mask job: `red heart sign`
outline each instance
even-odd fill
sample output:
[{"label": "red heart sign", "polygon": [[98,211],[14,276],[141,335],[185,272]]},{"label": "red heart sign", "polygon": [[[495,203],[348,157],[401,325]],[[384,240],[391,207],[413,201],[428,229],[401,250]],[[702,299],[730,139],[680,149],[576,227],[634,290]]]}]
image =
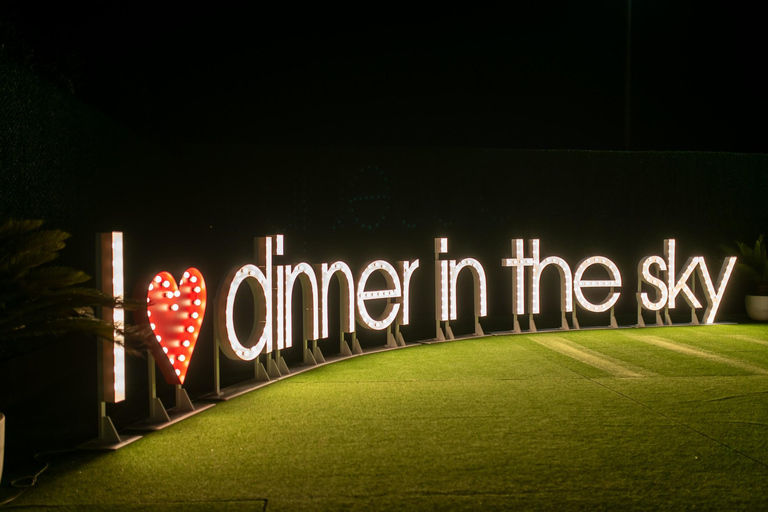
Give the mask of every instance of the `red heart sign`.
[{"label": "red heart sign", "polygon": [[188,268],[178,284],[170,273],[164,271],[157,274],[148,286],[147,297],[147,314],[150,326],[158,342],[153,348],[153,354],[168,384],[183,384],[192,354],[194,350],[205,312],[207,295],[205,283],[201,272],[194,268]]}]

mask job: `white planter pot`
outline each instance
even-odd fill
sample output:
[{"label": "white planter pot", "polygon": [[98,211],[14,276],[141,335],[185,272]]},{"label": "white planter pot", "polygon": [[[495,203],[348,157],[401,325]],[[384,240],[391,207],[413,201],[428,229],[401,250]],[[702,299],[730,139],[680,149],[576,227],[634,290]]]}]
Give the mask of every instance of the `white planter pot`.
[{"label": "white planter pot", "polygon": [[749,317],[754,320],[759,321],[768,321],[768,296],[758,296],[746,295],[745,300],[746,310]]},{"label": "white planter pot", "polygon": [[0,412],[0,481],[2,481],[3,465],[4,456],[5,436],[5,419],[4,415]]}]

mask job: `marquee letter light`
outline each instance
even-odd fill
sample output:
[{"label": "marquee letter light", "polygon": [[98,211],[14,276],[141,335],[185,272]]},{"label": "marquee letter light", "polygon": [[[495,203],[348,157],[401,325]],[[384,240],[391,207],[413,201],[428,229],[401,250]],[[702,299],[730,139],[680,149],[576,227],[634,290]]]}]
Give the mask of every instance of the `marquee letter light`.
[{"label": "marquee letter light", "polygon": [[465,268],[470,269],[474,283],[474,313],[475,317],[483,317],[487,316],[487,285],[485,273],[481,264],[475,258],[465,258],[457,263],[454,259],[449,261],[450,301],[450,320],[457,320],[457,282],[460,271]]},{"label": "marquee letter light", "polygon": [[676,297],[681,291],[685,300],[692,308],[699,308],[703,307],[688,285],[688,280],[694,272],[699,261],[699,257],[692,257],[687,260],[685,266],[675,280],[675,272],[676,244],[674,239],[668,239],[664,241],[665,245],[665,255],[667,259],[668,297],[668,305],[669,309],[674,309],[676,305]]},{"label": "marquee letter light", "polygon": [[170,273],[165,271],[158,273],[149,284],[147,294],[147,316],[158,343],[152,346],[152,352],[168,384],[183,384],[204,317],[207,300],[207,294],[205,282],[199,270],[195,268],[188,268],[178,284]]},{"label": "marquee letter light", "polygon": [[704,314],[704,323],[709,324],[713,323],[727,284],[737,259],[734,255],[726,258],[721,268],[716,285],[713,284],[705,262],[703,257],[699,257],[699,265],[697,269],[700,278],[704,285],[704,289],[708,305]]},{"label": "marquee letter light", "polygon": [[[102,349],[102,358],[103,398],[105,402],[116,403],[125,400],[125,362],[124,337],[120,329],[124,328],[125,314],[124,308],[119,307],[112,309],[103,307],[102,314],[104,319],[112,321],[116,328],[112,340],[105,340]],[[101,257],[101,271],[99,276],[101,288],[104,293],[122,300],[124,296],[123,245],[122,232],[100,233],[99,249]]]},{"label": "marquee letter light", "polygon": [[[389,299],[399,299],[402,293],[400,280],[394,267],[389,263],[383,260],[377,260],[368,264],[362,271],[358,280],[357,289],[357,320],[364,327],[375,330],[383,330],[390,326],[397,316],[400,305]],[[375,319],[369,314],[365,302],[369,300],[376,300],[379,299],[388,299],[388,302],[380,319]],[[366,291],[365,287],[370,276],[377,271],[382,273],[386,283],[387,288],[383,290]]]},{"label": "marquee letter light", "polygon": [[292,347],[292,300],[294,284],[298,279],[302,290],[302,299],[304,312],[302,321],[303,325],[303,340],[319,340],[318,315],[318,283],[312,266],[304,262],[293,265],[285,265],[285,304],[284,315],[285,321],[284,325],[285,347]]},{"label": "marquee letter light", "polygon": [[320,272],[321,280],[321,290],[320,294],[321,308],[321,339],[329,338],[328,297],[331,279],[335,273],[339,272],[340,300],[341,318],[342,320],[340,328],[342,332],[351,333],[355,331],[354,300],[355,296],[354,291],[354,280],[352,272],[348,265],[342,261],[337,261],[329,266],[326,262],[319,265],[315,265],[315,270]]},{"label": "marquee letter light", "polygon": [[[222,282],[216,303],[216,326],[215,330],[219,345],[224,353],[228,358],[249,361],[255,359],[265,348],[269,353],[272,349],[272,295],[271,280],[256,265],[247,264],[231,271]],[[240,341],[236,333],[234,325],[234,306],[237,292],[243,281],[248,284],[253,295],[254,312],[252,329],[245,344]]]},{"label": "marquee letter light", "polygon": [[402,286],[401,309],[397,320],[400,325],[408,325],[410,322],[410,317],[409,313],[410,309],[410,304],[409,300],[410,292],[410,281],[415,270],[419,268],[419,260],[417,259],[412,262],[404,261],[398,261],[397,264],[399,274],[400,274]]},{"label": "marquee letter light", "polygon": [[573,308],[572,303],[572,277],[570,267],[562,258],[555,256],[551,256],[540,261],[540,248],[538,239],[532,239],[530,244],[533,262],[532,267],[532,277],[530,283],[530,287],[531,313],[538,315],[540,307],[540,280],[543,270],[550,265],[555,265],[560,274],[561,304],[561,312],[571,312]]},{"label": "marquee letter light", "polygon": [[[602,256],[592,256],[581,261],[578,265],[574,275],[574,292],[578,305],[589,311],[596,312],[605,312],[615,305],[620,295],[620,292],[615,292],[608,296],[604,301],[599,304],[594,304],[587,300],[582,291],[582,288],[608,288],[621,287],[622,281],[618,267],[609,259]],[[592,265],[599,265],[605,268],[611,275],[612,279],[608,280],[583,280],[582,277],[585,271]]]},{"label": "marquee letter light", "polygon": [[525,281],[524,272],[526,266],[532,267],[535,264],[533,258],[524,258],[524,239],[513,239],[511,243],[515,258],[502,258],[502,266],[507,267],[513,267],[513,309],[514,315],[523,315],[525,311],[524,286]]},{"label": "marquee letter light", "polygon": [[[449,289],[448,266],[448,260],[440,259],[440,255],[448,252],[448,238],[435,238],[435,312],[439,330],[439,321],[449,321]],[[440,335],[438,331],[438,339],[440,339]]]},{"label": "marquee letter light", "polygon": [[[638,265],[638,278],[639,284],[638,299],[642,308],[647,310],[654,311],[660,310],[666,305],[668,297],[668,291],[666,283],[661,279],[653,275],[650,270],[652,265],[657,265],[660,272],[667,272],[667,267],[666,262],[660,256],[649,256],[642,259]],[[643,283],[647,283],[656,289],[657,301],[651,301],[647,292],[639,291]]]}]

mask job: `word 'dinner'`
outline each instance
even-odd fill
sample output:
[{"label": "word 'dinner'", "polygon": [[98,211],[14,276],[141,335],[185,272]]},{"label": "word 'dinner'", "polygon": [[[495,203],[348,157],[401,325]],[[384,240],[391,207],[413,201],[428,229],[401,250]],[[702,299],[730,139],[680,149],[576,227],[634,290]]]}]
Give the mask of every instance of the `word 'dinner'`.
[{"label": "word 'dinner'", "polygon": [[[273,257],[284,254],[283,235],[257,238],[255,264],[247,264],[230,271],[221,284],[216,302],[215,332],[223,351],[232,359],[253,360],[260,354],[291,347],[293,343],[293,300],[301,300],[304,306],[302,317],[302,340],[316,340],[329,337],[329,289],[333,276],[338,278],[341,316],[341,339],[344,344],[344,333],[355,333],[356,325],[369,329],[387,332],[387,345],[404,345],[399,328],[410,323],[411,280],[420,263],[418,259],[398,261],[394,264],[384,260],[371,261],[355,275],[345,261],[313,264],[305,263],[273,265]],[[560,309],[563,329],[570,329],[565,313],[572,313],[572,328],[579,328],[574,304],[591,313],[610,312],[610,326],[616,326],[613,310],[621,295],[622,275],[616,264],[605,256],[595,255],[584,258],[573,267],[560,256],[541,257],[541,245],[538,239],[529,240],[526,251],[524,239],[513,239],[511,243],[512,257],[501,258],[501,266],[511,270],[512,319],[515,331],[519,332],[518,315],[529,314],[529,330],[536,331],[534,316],[540,313],[540,285],[542,276],[548,268],[559,277]],[[641,259],[637,267],[638,289],[636,294],[639,325],[643,325],[642,310],[655,311],[660,324],[660,310],[665,310],[667,323],[671,323],[668,310],[676,308],[680,296],[693,309],[692,318],[698,324],[695,310],[704,307],[696,295],[695,277],[698,276],[706,306],[702,322],[713,323],[736,260],[735,256],[726,258],[714,282],[703,256],[690,257],[677,274],[675,240],[664,240],[664,256],[648,256]],[[488,315],[488,281],[483,265],[475,258],[447,259],[448,239],[439,237],[435,242],[434,286],[436,339],[453,339],[449,321],[457,319],[457,277],[466,270],[472,277],[476,335],[484,334],[479,319]],[[234,328],[234,304],[239,287],[247,284],[253,296],[254,308],[253,327],[247,339],[240,339]],[[383,311],[374,315],[369,311],[367,301],[384,301]],[[379,289],[369,289],[369,279],[377,273],[385,285]],[[586,296],[585,289],[597,290]]]},{"label": "word 'dinner'", "polygon": [[[409,309],[410,281],[414,271],[419,268],[419,260],[397,262],[396,267],[384,260],[376,260],[365,266],[355,280],[349,266],[342,261],[310,265],[304,262],[291,265],[273,265],[272,256],[283,255],[283,236],[277,235],[273,237],[262,237],[257,240],[257,265],[248,264],[231,271],[223,281],[216,304],[217,335],[221,346],[228,356],[237,359],[252,360],[263,352],[267,353],[292,346],[292,305],[297,284],[299,288],[304,306],[303,323],[303,340],[327,339],[329,330],[328,309],[328,294],[332,277],[338,275],[342,316],[341,333],[355,333],[355,321],[367,329],[388,330],[394,322],[397,326],[409,324]],[[238,338],[234,326],[234,301],[239,288],[244,283],[248,284],[253,295],[255,306],[254,325],[259,324],[260,329],[254,328],[245,344]],[[376,319],[369,313],[366,301],[382,299],[388,301],[383,311]],[[383,289],[367,290],[368,279],[375,273],[381,273],[387,286]]]}]

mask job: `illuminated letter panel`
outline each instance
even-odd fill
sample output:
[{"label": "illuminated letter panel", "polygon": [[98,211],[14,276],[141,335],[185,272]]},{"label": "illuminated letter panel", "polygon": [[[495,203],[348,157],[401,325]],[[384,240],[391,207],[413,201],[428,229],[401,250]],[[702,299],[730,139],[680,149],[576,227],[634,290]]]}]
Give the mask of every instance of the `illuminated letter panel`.
[{"label": "illuminated letter panel", "polygon": [[[594,312],[605,312],[615,305],[620,295],[620,292],[614,292],[599,304],[593,304],[583,295],[582,288],[608,288],[621,287],[622,281],[618,267],[608,258],[601,256],[593,256],[580,262],[575,272],[574,279],[574,292],[578,304],[585,309]],[[583,280],[582,277],[585,271],[592,265],[599,265],[605,268],[611,275],[612,279],[608,280]]]},{"label": "illuminated letter panel", "polygon": [[[388,262],[381,260],[377,260],[367,265],[360,274],[357,287],[357,320],[364,327],[375,330],[383,330],[390,326],[399,312],[400,304],[390,301],[400,298],[402,294],[401,283],[394,267]],[[389,299],[381,318],[375,319],[369,314],[365,302],[378,299]],[[370,276],[377,271],[382,272],[388,289],[372,291],[366,291],[365,287]]]}]

